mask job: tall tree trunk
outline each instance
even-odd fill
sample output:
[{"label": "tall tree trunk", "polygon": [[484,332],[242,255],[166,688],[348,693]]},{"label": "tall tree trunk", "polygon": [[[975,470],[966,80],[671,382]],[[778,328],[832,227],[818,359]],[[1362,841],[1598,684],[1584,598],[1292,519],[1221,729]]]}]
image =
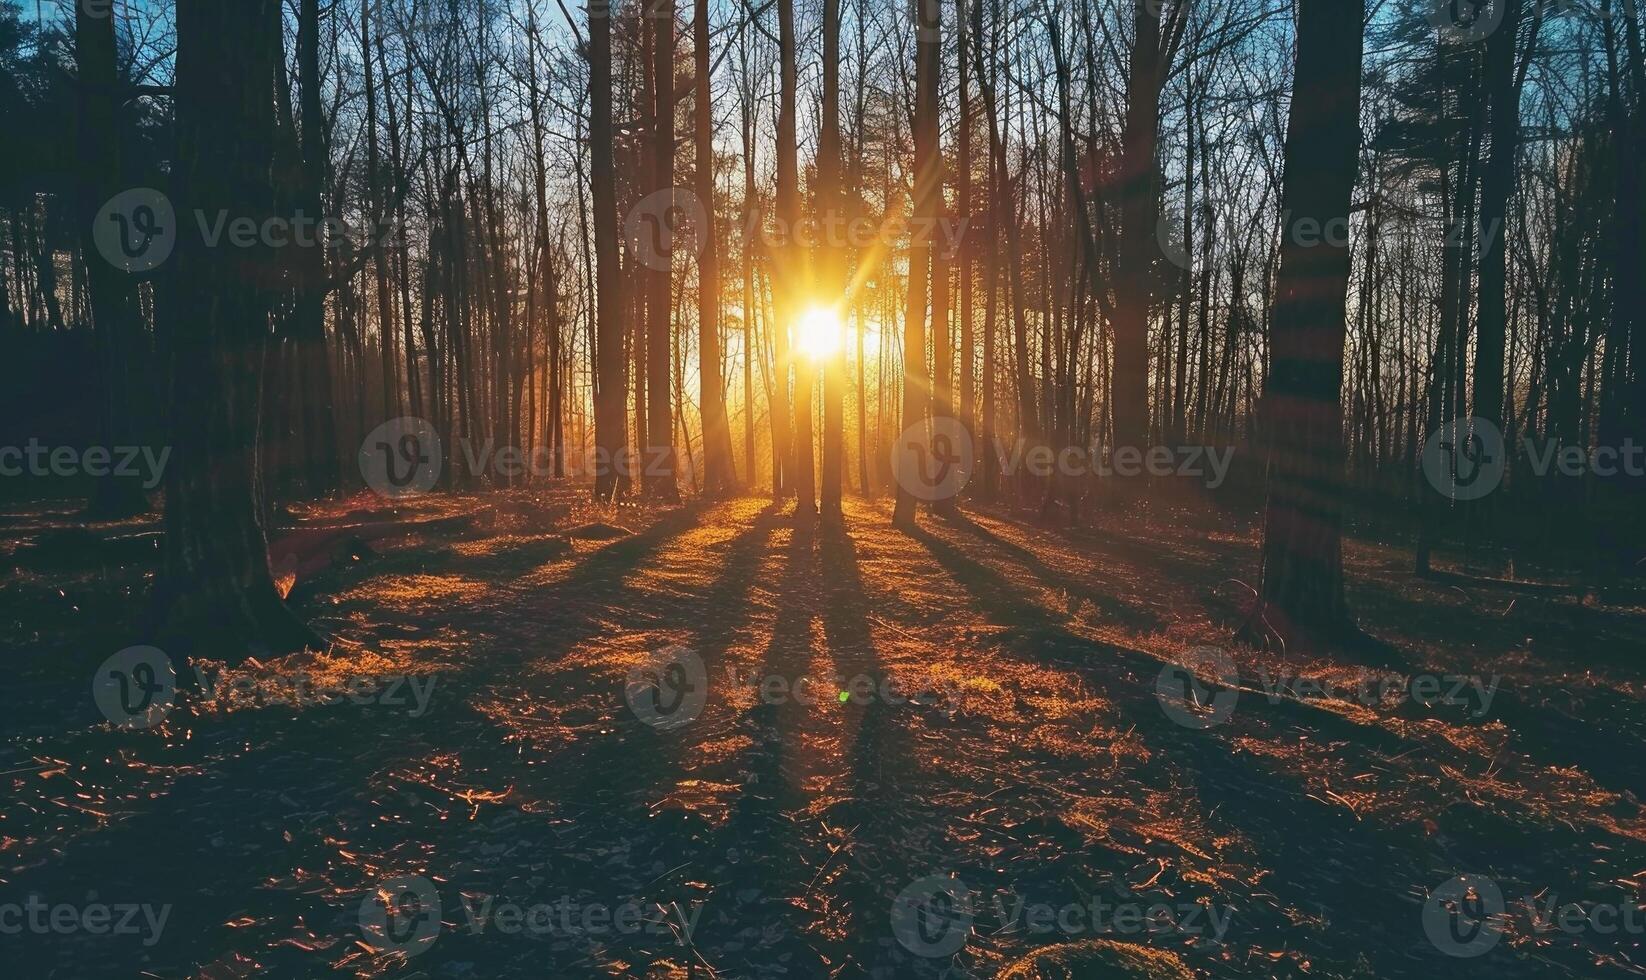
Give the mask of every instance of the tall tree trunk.
[{"label": "tall tree trunk", "polygon": [[802,220],[798,170],[796,33],[793,0],[777,0],[779,13],[780,75],[781,92],[777,136],[777,173],[776,206],[784,240],[778,245],[775,266],[776,320],[771,327],[776,350],[777,386],[784,406],[791,363],[795,370],[792,452],[786,462],[792,463],[791,482],[797,499],[796,518],[798,522],[816,513],[812,431],[812,382],[808,366],[792,356],[786,337],[799,311],[803,259],[802,250],[794,240]]},{"label": "tall tree trunk", "polygon": [[[367,212],[372,222],[370,248],[377,246],[381,222],[385,217],[385,207],[390,195],[384,185],[378,143],[377,91],[372,53],[371,23],[373,15],[373,0],[363,0],[360,14],[361,58],[366,106],[366,126],[362,135],[367,147]],[[377,251],[373,258],[383,379],[384,418],[394,418],[400,414],[397,359],[394,339],[396,335],[395,310],[389,280],[390,253],[386,249]]]},{"label": "tall tree trunk", "polygon": [[[535,232],[538,274],[544,283],[543,302],[548,344],[549,408],[550,417],[545,429],[551,455],[551,474],[556,477],[564,476],[564,454],[560,412],[562,383],[560,358],[561,328],[558,309],[559,291],[549,237],[547,186],[547,166],[537,61],[538,32],[534,4],[527,4],[527,76],[533,152],[532,173],[535,186]],[[528,313],[528,359],[531,355],[530,332],[535,325],[534,318]],[[528,300],[540,291],[528,284]],[[531,390],[536,391],[535,380]]]},{"label": "tall tree trunk", "polygon": [[1344,592],[1341,540],[1343,479],[1342,381],[1346,328],[1346,300],[1352,258],[1346,242],[1300,231],[1306,221],[1314,228],[1331,228],[1347,222],[1357,172],[1363,24],[1363,6],[1338,0],[1299,0],[1294,92],[1285,144],[1282,213],[1286,215],[1273,315],[1273,361],[1262,406],[1271,450],[1263,550],[1262,604],[1269,625],[1294,649],[1303,638],[1341,636],[1352,628]]},{"label": "tall tree trunk", "polygon": [[[840,122],[840,83],[839,79],[841,0],[823,0],[823,80],[822,113],[817,166],[818,180],[817,200],[823,227],[834,228],[843,216],[845,202],[841,193],[843,162]],[[842,518],[843,444],[843,405],[846,374],[846,350],[843,342],[833,346],[824,359],[824,426],[821,483],[821,515],[828,521]],[[824,241],[819,263],[822,279],[820,295],[845,297],[833,308],[836,320],[845,320],[857,290],[855,282],[848,278],[843,242]]]},{"label": "tall tree trunk", "polygon": [[[756,102],[746,91],[741,101],[740,129],[743,164],[743,218],[745,233],[742,246],[743,288],[742,312],[745,463],[747,481],[751,487],[756,484],[755,434],[756,424],[754,379],[754,362],[759,356],[754,327],[756,315],[755,273],[758,257],[758,237],[746,233],[760,217],[755,177],[756,161]],[[781,429],[778,414],[769,401],[770,430],[773,460],[772,485],[774,498],[781,495]],[[746,80],[753,74],[749,59],[749,41],[746,33],[740,45],[741,76]]]},{"label": "tall tree trunk", "polygon": [[[335,422],[335,405],[325,331],[326,261],[324,244],[312,239],[306,246],[296,246],[296,297],[290,325],[299,380],[297,418],[285,422],[298,430],[297,442],[303,455],[298,474],[301,491],[312,498],[336,492],[340,478]],[[298,176],[297,207],[315,221],[323,217],[323,192],[327,162],[319,65],[319,0],[302,0],[299,11],[298,50],[298,76],[301,93],[301,163]]]},{"label": "tall tree trunk", "polygon": [[[274,280],[274,257],[266,243],[247,249],[211,248],[184,223],[171,268],[173,310],[161,312],[170,329],[173,458],[167,472],[162,566],[155,592],[159,641],[183,664],[198,652],[235,662],[249,657],[319,646],[318,639],[285,608],[270,573],[265,532],[260,523],[256,451],[259,363],[269,326],[269,283]],[[179,214],[225,214],[261,222],[271,217],[275,203],[269,164],[274,152],[274,82],[280,46],[270,13],[277,0],[178,0],[175,99],[177,144],[174,196]]]},{"label": "tall tree trunk", "polygon": [[975,363],[973,253],[970,232],[972,217],[972,148],[973,138],[967,6],[981,0],[956,0],[956,38],[959,96],[959,118],[957,160],[957,205],[962,229],[959,247],[959,309],[961,418],[968,431],[975,433]]},{"label": "tall tree trunk", "polygon": [[1189,355],[1189,326],[1192,305],[1194,217],[1196,144],[1195,87],[1191,81],[1188,86],[1184,109],[1185,125],[1185,168],[1182,255],[1184,259],[1180,277],[1180,306],[1175,353],[1175,372],[1171,401],[1171,441],[1180,446],[1187,437],[1187,387]]},{"label": "tall tree trunk", "polygon": [[[937,0],[916,0],[918,10],[914,144],[913,205],[917,227],[922,219],[935,219],[940,210],[941,181],[938,138],[939,74],[941,67],[941,7]],[[907,307],[904,325],[902,440],[927,440],[924,430],[931,392],[925,365],[925,341],[929,278],[931,274],[931,235],[913,234],[910,239]],[[911,530],[915,525],[916,502],[904,479],[899,479],[893,520],[894,526]]]},{"label": "tall tree trunk", "polygon": [[[939,38],[936,67],[925,94],[931,114],[930,124],[934,132],[930,163],[934,171],[930,202],[926,213],[929,223],[917,226],[927,241],[927,261],[930,266],[930,305],[932,352],[932,393],[930,411],[934,419],[953,417],[953,380],[954,346],[950,322],[950,256],[934,244],[941,239],[938,222],[946,219],[947,206],[944,191],[946,168],[941,145],[940,97],[942,64],[941,43]],[[935,502],[934,510],[951,514],[957,506],[956,499],[949,497]],[[920,3],[939,5],[935,18],[937,25],[933,30],[940,33],[942,8],[940,0],[916,0]]]},{"label": "tall tree trunk", "polygon": [[1504,7],[1502,22],[1486,41],[1485,81],[1490,107],[1491,148],[1481,185],[1480,227],[1481,231],[1478,330],[1474,367],[1475,385],[1472,414],[1502,429],[1503,421],[1505,348],[1507,321],[1506,275],[1507,271],[1507,205],[1513,189],[1515,160],[1519,141],[1519,89],[1515,81],[1515,56],[1520,10],[1520,0],[1493,0]]},{"label": "tall tree trunk", "polygon": [[[122,189],[124,158],[119,117],[120,94],[113,10],[96,17],[87,3],[76,4],[76,43],[79,77],[78,161],[81,247],[99,356],[102,385],[102,436],[105,447],[136,446],[139,430],[133,423],[137,372],[141,371],[145,344],[134,278],[103,259],[96,244],[94,224],[102,205]],[[150,507],[140,477],[118,474],[115,466],[94,485],[86,515],[97,520],[115,520],[147,512]],[[9,319],[0,313],[0,328]]]},{"label": "tall tree trunk", "polygon": [[614,176],[610,0],[589,0],[590,57],[590,115],[591,175],[597,272],[595,305],[597,326],[595,359],[598,385],[595,410],[597,468],[594,493],[597,500],[611,500],[627,489],[627,433],[622,282],[618,261],[618,239]]},{"label": "tall tree trunk", "polygon": [[[991,224],[995,237],[1003,234],[1009,266],[1006,285],[1012,316],[1014,368],[1018,393],[1019,435],[1033,439],[1040,430],[1033,385],[1028,362],[1028,333],[1024,294],[1025,282],[1016,205],[1010,178],[1006,145],[997,108],[997,75],[1000,68],[998,59],[991,59],[989,68],[985,69],[980,42],[973,51],[987,121],[992,165]],[[982,39],[982,2],[972,6],[973,37]],[[1001,22],[998,2],[994,9],[995,23]]]},{"label": "tall tree trunk", "polygon": [[694,12],[696,191],[705,224],[699,262],[698,319],[700,336],[699,363],[703,428],[703,490],[709,496],[721,496],[730,491],[735,482],[722,372],[720,322],[721,290],[719,255],[720,244],[715,217],[715,180],[710,48],[711,29],[708,0],[696,0]]},{"label": "tall tree trunk", "polygon": [[[412,317],[410,244],[406,236],[407,229],[405,196],[398,184],[396,190],[394,245],[400,307],[404,361],[408,393],[409,412],[415,417],[424,417],[422,385],[417,366],[416,339]],[[385,84],[385,103],[387,108],[391,161],[398,181],[408,181],[399,120],[392,88]],[[387,63],[382,35],[380,31],[375,38],[377,57],[387,80]],[[413,104],[414,92],[412,88],[414,73],[407,69],[404,73],[408,82],[407,109]]]},{"label": "tall tree trunk", "polygon": [[1155,235],[1155,151],[1158,138],[1161,75],[1160,31],[1161,9],[1157,0],[1134,0],[1134,44],[1131,55],[1122,141],[1121,171],[1117,191],[1121,214],[1119,262],[1115,274],[1114,360],[1111,381],[1111,399],[1116,447],[1144,447],[1148,437],[1148,344],[1150,244]]},{"label": "tall tree trunk", "polygon": [[[674,447],[674,429],[671,398],[672,336],[672,244],[667,233],[657,237],[658,254],[651,270],[646,338],[647,422],[645,461],[645,485],[649,494],[666,502],[678,501]],[[652,50],[655,101],[653,107],[653,190],[661,192],[675,188],[674,104],[675,0],[648,0],[644,7],[652,28]]]}]

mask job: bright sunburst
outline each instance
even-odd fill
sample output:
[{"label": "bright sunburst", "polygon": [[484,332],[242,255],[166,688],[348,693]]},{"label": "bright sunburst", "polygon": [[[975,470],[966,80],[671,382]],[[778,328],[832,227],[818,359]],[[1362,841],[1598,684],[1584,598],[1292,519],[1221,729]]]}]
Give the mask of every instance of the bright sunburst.
[{"label": "bright sunburst", "polygon": [[836,311],[828,306],[818,305],[810,308],[801,316],[796,325],[796,344],[804,355],[815,360],[820,360],[834,353],[842,347],[844,326]]}]

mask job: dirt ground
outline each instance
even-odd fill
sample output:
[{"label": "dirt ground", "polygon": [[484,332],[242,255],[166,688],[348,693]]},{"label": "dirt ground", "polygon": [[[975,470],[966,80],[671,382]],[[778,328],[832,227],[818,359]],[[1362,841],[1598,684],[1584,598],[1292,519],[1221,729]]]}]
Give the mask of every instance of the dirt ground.
[{"label": "dirt ground", "polygon": [[[66,539],[67,506],[14,512],[1,525],[0,641],[11,680],[0,760],[0,932],[7,904],[139,906],[133,930],[21,929],[0,939],[10,976],[849,977],[989,977],[1037,949],[1101,938],[1173,954],[1155,962],[1202,977],[1581,977],[1646,974],[1646,818],[1637,793],[1646,783],[1646,600],[1638,593],[1559,597],[1493,585],[1414,579],[1410,550],[1354,539],[1347,548],[1351,606],[1376,643],[1330,657],[1256,651],[1230,642],[1257,578],[1256,530],[1226,517],[1167,511],[1057,531],[987,508],[893,532],[886,501],[848,500],[845,530],[796,530],[787,510],[759,497],[673,509],[595,510],[570,488],[420,502],[395,517],[482,516],[377,539],[296,574],[294,608],[337,643],[328,654],[261,660],[217,676],[214,698],[180,704],[150,730],[120,731],[101,714],[90,687],[105,659],[137,641],[155,552],[142,522]],[[296,678],[369,682],[358,699],[293,695]],[[371,911],[412,889],[424,918],[377,929]],[[1445,889],[1462,874],[1488,879],[1502,901]],[[337,521],[367,504],[357,499],[305,518]],[[1062,976],[1135,976],[1089,965]],[[1213,684],[1220,655],[1239,671]]]}]

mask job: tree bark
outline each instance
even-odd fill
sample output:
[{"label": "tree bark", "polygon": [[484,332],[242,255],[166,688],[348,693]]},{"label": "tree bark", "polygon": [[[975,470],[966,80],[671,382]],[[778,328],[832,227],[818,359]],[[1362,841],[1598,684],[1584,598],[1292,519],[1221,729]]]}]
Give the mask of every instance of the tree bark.
[{"label": "tree bark", "polygon": [[590,36],[591,174],[597,271],[595,304],[597,324],[595,358],[598,384],[595,413],[597,469],[594,490],[596,500],[612,500],[627,490],[627,438],[624,337],[614,177],[610,0],[590,0],[588,9]]},{"label": "tree bark", "polygon": [[[161,314],[170,329],[173,458],[167,472],[163,558],[155,593],[159,640],[182,665],[199,655],[231,661],[319,646],[319,640],[284,606],[270,573],[265,534],[259,519],[256,450],[259,363],[269,325],[270,283],[274,281],[275,260],[266,244],[250,248],[211,248],[183,222],[172,263],[174,309]],[[174,193],[178,214],[226,214],[262,222],[273,215],[274,83],[280,41],[269,15],[276,0],[245,0],[229,5],[210,0],[178,0],[175,110],[177,145]]]},{"label": "tree bark", "polygon": [[1263,414],[1270,447],[1261,597],[1268,624],[1291,647],[1308,637],[1342,636],[1352,628],[1344,593],[1341,539],[1343,479],[1342,381],[1346,328],[1346,302],[1351,256],[1346,241],[1315,230],[1347,225],[1358,162],[1363,20],[1362,5],[1334,0],[1300,0],[1294,92],[1285,144],[1282,213],[1286,215],[1273,315],[1273,361],[1264,396]]},{"label": "tree bark", "polygon": [[783,240],[778,246],[775,265],[776,321],[772,326],[777,365],[777,389],[785,406],[791,361],[795,371],[792,451],[785,462],[791,468],[791,484],[797,500],[796,519],[800,521],[816,513],[812,431],[812,383],[808,366],[791,356],[787,336],[798,313],[803,256],[795,240],[802,218],[798,171],[796,35],[793,0],[778,0],[781,90],[777,137],[777,176],[776,204]]},{"label": "tree bark", "polygon": [[[941,69],[941,8],[937,0],[917,0],[918,24],[914,134],[913,208],[917,226],[922,218],[935,219],[940,209],[941,182],[938,139],[939,73]],[[925,361],[929,277],[931,273],[931,235],[912,234],[909,249],[908,295],[904,326],[902,439],[927,439],[923,431],[931,395]],[[916,500],[904,484],[906,480],[899,479],[893,521],[895,527],[911,529],[915,526]]]},{"label": "tree bark", "polygon": [[1120,262],[1115,275],[1114,361],[1111,379],[1111,398],[1115,447],[1142,448],[1148,439],[1148,368],[1147,341],[1150,298],[1149,280],[1150,248],[1155,230],[1155,154],[1159,127],[1160,59],[1160,4],[1155,0],[1134,0],[1134,45],[1132,49],[1117,194],[1121,212]]},{"label": "tree bark", "polygon": [[1480,253],[1478,333],[1474,364],[1475,386],[1472,415],[1503,428],[1505,348],[1507,325],[1507,229],[1505,221],[1508,202],[1513,190],[1515,161],[1519,140],[1519,88],[1515,82],[1515,56],[1520,10],[1519,0],[1493,0],[1504,5],[1503,20],[1486,42],[1485,81],[1490,107],[1491,150],[1481,184],[1480,226],[1482,238]]},{"label": "tree bark", "polygon": [[[646,449],[644,455],[645,485],[649,495],[666,502],[678,502],[674,445],[673,405],[671,400],[672,246],[667,228],[656,240],[659,253],[651,270],[646,339],[647,417]],[[673,0],[646,0],[645,10],[652,29],[652,50],[655,101],[653,107],[653,191],[671,191],[675,188],[674,101],[675,8]]]},{"label": "tree bark", "polygon": [[[320,497],[337,491],[340,479],[335,420],[336,411],[325,332],[326,275],[324,246],[316,240],[305,246],[294,246],[296,264],[296,294],[290,327],[298,376],[297,417],[285,420],[288,433],[294,428],[302,456],[297,471],[297,488],[308,497]],[[319,0],[302,0],[299,13],[298,70],[300,90],[301,151],[296,204],[304,215],[318,222],[323,216],[323,190],[328,162],[320,87],[319,54]]]},{"label": "tree bark", "polygon": [[[823,227],[832,229],[845,216],[841,189],[843,162],[840,122],[840,0],[823,0],[823,81],[822,114],[817,166],[818,178],[818,206],[824,218]],[[826,356],[824,364],[824,423],[821,486],[821,514],[825,520],[839,520],[842,515],[843,447],[843,404],[846,373],[846,353],[843,341]],[[843,242],[824,241],[819,265],[822,274],[821,295],[846,297],[833,309],[837,320],[845,321],[857,289],[847,274]]]},{"label": "tree bark", "polygon": [[[134,279],[102,258],[94,240],[94,223],[102,205],[122,189],[124,159],[119,110],[120,81],[118,77],[114,11],[95,17],[86,3],[76,4],[76,46],[79,76],[78,161],[81,245],[102,376],[102,436],[105,447],[135,446],[139,430],[133,423],[137,372],[141,370],[144,338]],[[116,520],[147,512],[150,506],[140,478],[133,475],[119,475],[112,469],[94,485],[86,513],[93,520]]]},{"label": "tree bark", "polygon": [[735,484],[721,358],[719,235],[715,215],[715,198],[712,89],[711,85],[709,0],[695,0],[694,19],[696,186],[704,220],[703,247],[699,255],[698,319],[700,336],[699,363],[703,428],[703,490],[708,496],[725,496]]}]

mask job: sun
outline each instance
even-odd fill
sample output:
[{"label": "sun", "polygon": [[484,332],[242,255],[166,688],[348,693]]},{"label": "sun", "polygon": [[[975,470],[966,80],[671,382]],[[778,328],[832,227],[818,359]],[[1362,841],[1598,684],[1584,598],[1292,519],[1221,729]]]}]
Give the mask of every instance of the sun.
[{"label": "sun", "polygon": [[844,326],[840,318],[832,308],[820,305],[808,308],[796,323],[796,344],[803,354],[814,360],[821,360],[838,351],[842,347]]}]

